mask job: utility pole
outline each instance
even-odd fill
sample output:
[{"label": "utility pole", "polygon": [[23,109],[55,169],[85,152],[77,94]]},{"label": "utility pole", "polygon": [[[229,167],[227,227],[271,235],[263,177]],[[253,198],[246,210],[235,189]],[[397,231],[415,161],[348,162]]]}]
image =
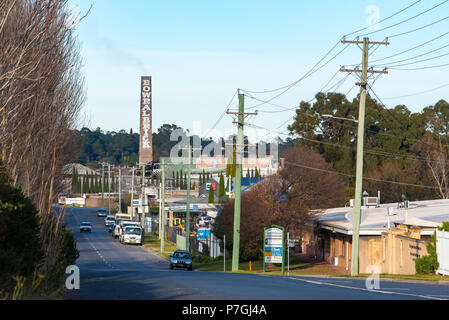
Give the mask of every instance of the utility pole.
[{"label": "utility pole", "polygon": [[159,183],[159,215],[158,232],[158,238],[161,239],[161,218],[162,218],[161,214],[162,192],[162,185],[163,184]]},{"label": "utility pole", "polygon": [[118,212],[120,213],[122,211],[121,208],[121,166],[119,166],[119,178],[118,185],[119,201],[119,208]]},{"label": "utility pole", "polygon": [[190,140],[189,139],[188,156],[188,163],[187,184],[187,189],[186,210],[186,220],[185,224],[186,240],[186,251],[190,251],[190,198],[191,180],[191,176],[192,154],[192,148],[190,144]]},{"label": "utility pole", "polygon": [[363,182],[363,166],[365,118],[365,112],[367,88],[368,73],[380,73],[387,74],[387,70],[368,70],[368,61],[370,45],[389,45],[389,42],[370,42],[368,37],[365,37],[362,42],[358,40],[354,41],[341,40],[344,43],[363,44],[362,70],[355,69],[349,70],[341,67],[340,71],[345,72],[361,72],[361,82],[357,84],[361,86],[360,97],[358,124],[357,144],[356,173],[355,199],[353,215],[352,255],[351,264],[351,275],[354,276],[358,275],[359,271],[359,235],[361,215],[362,188]]},{"label": "utility pole", "polygon": [[162,254],[165,250],[165,218],[166,220],[165,213],[165,163],[164,158],[161,158],[161,188],[161,219],[159,223],[161,227],[161,232],[160,234],[161,246],[160,250]]},{"label": "utility pole", "polygon": [[240,238],[240,222],[241,200],[241,185],[242,169],[243,147],[244,122],[245,116],[250,115],[257,115],[257,111],[254,113],[244,113],[244,94],[240,94],[240,89],[238,90],[239,108],[239,112],[231,112],[227,111],[227,114],[231,114],[238,115],[238,121],[233,123],[237,123],[238,127],[238,132],[236,148],[236,167],[235,190],[234,220],[233,237],[232,269],[232,271],[237,271],[239,268],[239,260]]},{"label": "utility pole", "polygon": [[108,164],[108,211],[109,215],[111,213],[110,196],[111,177],[110,166],[110,164]]},{"label": "utility pole", "polygon": [[134,207],[133,203],[134,189],[134,165],[132,168],[132,173],[131,190],[131,219],[134,220]]},{"label": "utility pole", "polygon": [[104,163],[102,163],[102,176],[101,181],[102,179],[101,183],[102,197],[102,208],[106,207],[104,205]]}]

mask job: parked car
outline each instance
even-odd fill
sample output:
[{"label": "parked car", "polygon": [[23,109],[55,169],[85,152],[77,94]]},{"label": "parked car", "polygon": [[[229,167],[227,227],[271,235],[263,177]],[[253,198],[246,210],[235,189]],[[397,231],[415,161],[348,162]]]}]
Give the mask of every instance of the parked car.
[{"label": "parked car", "polygon": [[115,216],[113,215],[109,215],[104,219],[105,225],[105,226],[109,226],[111,223],[115,222]]},{"label": "parked car", "polygon": [[107,212],[106,209],[100,208],[97,212],[97,216],[100,217],[105,217],[107,216]]},{"label": "parked car", "polygon": [[92,231],[92,226],[90,222],[82,222],[80,226],[80,232],[85,232],[83,231],[90,232]]},{"label": "parked car", "polygon": [[123,233],[120,237],[120,242],[123,244],[135,244],[142,245],[142,228],[137,226],[128,226],[123,228]]},{"label": "parked car", "polygon": [[188,251],[180,250],[176,250],[170,257],[170,269],[179,268],[187,268],[188,270],[192,270],[193,268],[192,263],[192,259],[190,254]]},{"label": "parked car", "polygon": [[140,227],[140,222],[124,220],[121,220],[118,226],[118,236],[121,242],[122,242],[123,232],[125,227],[131,226]]}]

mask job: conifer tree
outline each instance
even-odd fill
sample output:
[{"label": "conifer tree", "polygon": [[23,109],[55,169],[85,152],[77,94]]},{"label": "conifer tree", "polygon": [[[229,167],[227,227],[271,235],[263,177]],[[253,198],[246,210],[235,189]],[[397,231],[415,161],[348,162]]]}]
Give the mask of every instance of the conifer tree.
[{"label": "conifer tree", "polygon": [[225,194],[224,177],[222,173],[220,174],[219,187],[218,198],[221,199]]},{"label": "conifer tree", "polygon": [[215,202],[214,195],[214,191],[212,186],[211,184],[209,191],[208,203],[213,203]]}]

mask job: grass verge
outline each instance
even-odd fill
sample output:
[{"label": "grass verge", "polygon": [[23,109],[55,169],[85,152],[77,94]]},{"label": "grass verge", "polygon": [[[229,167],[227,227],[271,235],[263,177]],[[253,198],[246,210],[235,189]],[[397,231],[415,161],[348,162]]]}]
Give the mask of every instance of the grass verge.
[{"label": "grass verge", "polygon": [[143,245],[149,249],[158,253],[168,259],[172,253],[173,252],[177,250],[176,245],[176,244],[167,240],[165,240],[165,252],[163,253],[160,252],[161,241],[160,240],[156,235],[152,234],[146,233],[144,239]]}]

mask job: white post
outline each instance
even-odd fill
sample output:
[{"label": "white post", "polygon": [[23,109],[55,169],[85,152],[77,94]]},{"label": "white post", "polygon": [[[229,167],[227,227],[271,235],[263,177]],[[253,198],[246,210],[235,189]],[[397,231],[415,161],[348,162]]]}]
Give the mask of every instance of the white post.
[{"label": "white post", "polygon": [[287,255],[288,259],[287,263],[288,275],[289,277],[289,259],[290,245],[289,232],[287,232]]},{"label": "white post", "polygon": [[162,183],[160,183],[159,196],[159,221],[158,225],[159,229],[158,234],[160,240],[161,238],[161,228],[162,224],[161,217],[162,199]]},{"label": "white post", "polygon": [[224,233],[224,247],[223,251],[224,261],[224,272],[226,272],[226,236]]}]

